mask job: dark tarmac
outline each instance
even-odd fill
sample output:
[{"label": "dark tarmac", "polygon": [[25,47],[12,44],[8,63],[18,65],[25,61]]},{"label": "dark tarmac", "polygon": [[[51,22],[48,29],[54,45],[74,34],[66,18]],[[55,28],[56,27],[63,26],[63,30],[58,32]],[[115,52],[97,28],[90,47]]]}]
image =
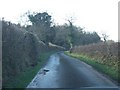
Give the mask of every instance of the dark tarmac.
[{"label": "dark tarmac", "polygon": [[[89,65],[79,60],[68,56],[63,53],[58,53],[51,55],[51,56],[46,64],[38,73],[30,83],[27,87],[27,88],[116,88],[117,86],[110,80],[100,73],[94,69]],[[47,72],[43,72],[46,70],[47,70]],[[95,89],[91,89],[93,90]]]}]

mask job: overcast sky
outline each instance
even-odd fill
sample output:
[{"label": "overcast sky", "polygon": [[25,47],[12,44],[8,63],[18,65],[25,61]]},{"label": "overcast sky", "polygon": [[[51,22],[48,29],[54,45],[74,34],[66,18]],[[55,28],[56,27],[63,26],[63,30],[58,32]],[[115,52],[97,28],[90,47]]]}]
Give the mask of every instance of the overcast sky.
[{"label": "overcast sky", "polygon": [[34,11],[41,12],[46,11],[51,15],[55,22],[55,23],[62,24],[67,23],[67,21],[65,21],[71,17],[73,17],[73,24],[81,27],[85,27],[85,30],[88,31],[95,31],[99,33],[99,34],[104,33],[105,33],[110,36],[108,38],[117,41],[118,39],[118,1],[120,0],[0,0],[1,3],[0,8],[0,17],[4,17],[5,19],[6,20],[11,21],[14,23],[16,23],[20,21],[20,16],[22,15],[29,10],[33,12]]}]

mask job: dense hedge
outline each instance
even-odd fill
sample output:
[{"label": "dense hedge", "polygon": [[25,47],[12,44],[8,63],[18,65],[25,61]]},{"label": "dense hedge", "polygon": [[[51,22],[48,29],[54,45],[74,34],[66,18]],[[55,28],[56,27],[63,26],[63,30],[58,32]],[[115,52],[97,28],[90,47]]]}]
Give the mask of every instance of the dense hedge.
[{"label": "dense hedge", "polygon": [[72,49],[72,52],[80,54],[86,55],[93,58],[99,62],[99,63],[108,65],[113,66],[115,66],[117,69],[119,62],[120,64],[120,60],[118,56],[118,52],[120,52],[119,49],[120,51],[119,47],[120,43],[116,42],[112,42],[108,41],[110,42],[102,42],[94,44],[87,45],[83,46],[77,46]]},{"label": "dense hedge", "polygon": [[26,68],[30,67],[34,67],[37,63],[38,55],[40,55],[40,53],[45,51],[48,48],[45,45],[45,44],[38,40],[38,38],[33,34],[24,30],[22,27],[18,27],[18,26],[9,22],[7,22],[3,21],[2,24],[2,43],[3,41],[2,46],[2,70],[3,86],[13,78],[17,75],[26,70]]}]

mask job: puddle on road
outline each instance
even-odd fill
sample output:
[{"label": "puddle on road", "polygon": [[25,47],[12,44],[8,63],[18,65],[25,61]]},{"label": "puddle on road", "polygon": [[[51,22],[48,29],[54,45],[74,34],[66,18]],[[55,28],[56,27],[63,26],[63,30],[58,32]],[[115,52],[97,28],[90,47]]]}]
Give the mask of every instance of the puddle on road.
[{"label": "puddle on road", "polygon": [[44,68],[51,70],[55,70],[60,63],[59,62],[59,56],[57,54],[53,54],[55,55],[50,56],[49,61],[48,61],[46,66]]},{"label": "puddle on road", "polygon": [[[56,54],[52,54],[54,55],[51,55],[46,65],[44,65],[46,66],[42,68],[35,77],[32,81],[27,87],[28,88],[59,88],[59,86],[57,84],[57,78],[58,80],[57,75],[58,77],[57,73],[57,69],[60,63],[60,60],[58,55]],[[45,72],[43,71],[46,70]]]}]

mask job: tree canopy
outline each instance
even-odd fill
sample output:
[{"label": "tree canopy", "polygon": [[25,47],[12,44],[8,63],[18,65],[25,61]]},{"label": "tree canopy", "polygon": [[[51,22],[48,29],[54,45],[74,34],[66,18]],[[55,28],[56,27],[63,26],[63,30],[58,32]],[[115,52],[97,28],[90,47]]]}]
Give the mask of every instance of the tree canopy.
[{"label": "tree canopy", "polygon": [[41,24],[47,27],[51,27],[50,26],[52,22],[51,21],[51,16],[46,12],[42,12],[44,13],[37,13],[34,15],[32,14],[28,15],[29,20],[31,21],[34,26],[34,24],[39,25]]},{"label": "tree canopy", "polygon": [[100,41],[101,41],[101,39],[99,35],[98,36],[97,32],[90,32],[92,33],[84,31],[83,32],[83,28],[75,26],[71,20],[66,20],[70,23],[68,24],[60,25],[56,25],[52,26],[52,16],[50,15],[46,12],[41,13],[39,12],[40,13],[30,14],[28,16],[29,20],[32,22],[32,26],[29,28],[29,32],[30,31],[36,34],[39,38],[39,39],[48,45],[49,43],[50,42],[57,45],[62,46],[68,49],[69,49],[75,46],[80,45],[84,45],[92,43],[96,43]]},{"label": "tree canopy", "polygon": [[37,35],[41,41],[42,41],[48,45],[49,42],[52,42],[52,38],[54,37],[54,31],[52,30],[55,30],[51,27],[52,21],[51,20],[51,16],[46,12],[42,12],[44,13],[36,13],[35,15],[33,14],[29,14],[28,17],[31,22],[32,22],[32,27],[31,25],[30,31],[36,34],[37,34]]}]

